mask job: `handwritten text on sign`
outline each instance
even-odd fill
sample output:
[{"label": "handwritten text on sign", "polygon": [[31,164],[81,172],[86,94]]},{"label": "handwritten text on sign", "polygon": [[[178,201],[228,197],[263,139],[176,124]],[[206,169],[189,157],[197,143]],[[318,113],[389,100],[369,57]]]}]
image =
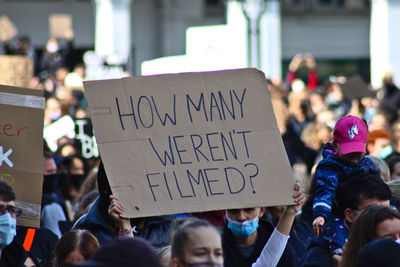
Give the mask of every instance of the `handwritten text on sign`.
[{"label": "handwritten text on sign", "polygon": [[[75,144],[81,152],[82,156],[87,159],[93,158],[97,158],[99,157],[99,153],[93,130],[91,123],[89,119],[84,118],[82,119],[76,119],[75,122],[75,134],[76,132],[75,138],[76,144]],[[86,128],[88,128],[86,133]]]},{"label": "handwritten text on sign", "polygon": [[[9,138],[17,138],[21,136],[28,128],[29,127],[14,125],[9,122],[4,122],[0,121],[0,136],[3,136]],[[5,147],[1,146],[0,147],[0,166],[2,166],[4,162],[8,167],[13,168],[14,164],[11,160],[11,154],[13,153],[13,149],[11,148],[6,149]],[[4,177],[12,177],[12,181],[14,179],[10,174],[6,173],[0,173],[0,179],[4,179]]]},{"label": "handwritten text on sign", "polygon": [[[246,142],[252,132],[248,130],[234,130],[226,132],[213,132],[207,133],[203,136],[198,134],[169,136],[165,139],[167,150],[156,146],[149,137],[148,143],[157,158],[163,166],[186,165],[203,162],[231,161],[240,158],[250,159],[250,153]],[[194,171],[186,170],[186,176],[178,178],[175,172],[157,172],[147,173],[146,177],[155,202],[157,199],[157,190],[167,190],[170,200],[174,199],[169,187],[174,186],[178,189],[179,197],[184,198],[196,197],[195,185],[203,185],[206,196],[220,195],[225,193],[213,190],[212,184],[219,181],[217,177],[221,171],[230,194],[237,194],[244,190],[247,177],[254,194],[252,179],[257,176],[259,168],[255,163],[249,162],[244,165],[242,170],[229,166],[222,169],[216,168],[205,168]],[[191,123],[196,123],[195,113],[199,114],[196,118],[207,121],[244,119],[244,104],[247,88],[239,90],[229,90],[228,96],[219,91],[215,93],[210,91],[208,104],[203,93],[197,96],[186,94],[185,99],[186,115]],[[128,117],[132,118],[135,128],[150,128],[157,123],[163,126],[179,126],[176,111],[176,94],[173,94],[173,100],[171,104],[173,108],[172,113],[162,111],[158,106],[154,96],[140,96],[136,99],[129,95],[131,112],[126,114],[120,112],[119,98],[115,99],[116,107],[120,120],[121,129],[125,131],[124,118]],[[182,192],[179,181],[189,183],[191,191],[188,195]],[[230,181],[233,177],[241,179],[239,188],[232,188]],[[153,183],[155,176],[162,177],[164,184]],[[244,149],[245,155],[238,155],[238,145]],[[183,138],[191,144],[188,148],[182,142]],[[168,180],[168,176],[173,176],[172,182]]]},{"label": "handwritten text on sign", "polygon": [[91,81],[84,83],[92,120],[101,155],[113,193],[120,197],[127,208],[127,216],[146,216],[184,212],[283,204],[291,203],[292,176],[274,116],[271,103],[269,99],[264,75],[256,70],[247,69],[209,73],[198,73],[125,78],[121,80]]},{"label": "handwritten text on sign", "polygon": [[[40,227],[40,208],[42,192],[43,174],[43,128],[44,106],[45,101],[42,91],[18,87],[4,85],[0,85],[0,180],[4,181],[11,185],[16,195],[16,206],[22,210],[22,214],[18,217],[17,224],[22,226],[35,227]],[[0,56],[0,82],[6,80],[10,77],[19,77],[17,80],[21,81],[24,74],[25,67],[29,65],[32,60],[23,57],[13,56]]]}]

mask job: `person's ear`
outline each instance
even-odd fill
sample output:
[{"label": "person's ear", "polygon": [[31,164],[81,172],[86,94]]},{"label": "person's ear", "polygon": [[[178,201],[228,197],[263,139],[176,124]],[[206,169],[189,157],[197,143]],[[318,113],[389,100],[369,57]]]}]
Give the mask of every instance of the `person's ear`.
[{"label": "person's ear", "polygon": [[266,211],[266,207],[260,207],[260,212],[258,217],[260,217],[261,218],[264,214]]},{"label": "person's ear", "polygon": [[352,210],[348,208],[346,208],[344,212],[345,220],[351,223],[353,223],[355,218],[354,214]]},{"label": "person's ear", "polygon": [[181,265],[179,259],[175,258],[174,257],[171,261],[171,267],[180,267]]}]

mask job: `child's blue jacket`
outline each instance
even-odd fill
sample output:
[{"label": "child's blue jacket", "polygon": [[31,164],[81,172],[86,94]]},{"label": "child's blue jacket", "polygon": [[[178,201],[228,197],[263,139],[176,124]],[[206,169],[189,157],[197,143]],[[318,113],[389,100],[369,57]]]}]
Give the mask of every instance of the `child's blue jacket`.
[{"label": "child's blue jacket", "polygon": [[378,170],[370,159],[364,156],[360,162],[356,163],[347,162],[337,156],[334,147],[332,143],[326,143],[322,149],[323,160],[318,163],[315,174],[316,184],[316,191],[313,206],[314,217],[321,216],[327,219],[331,211],[334,201],[335,191],[339,184],[344,185],[350,181],[370,174],[379,175],[379,171]]}]

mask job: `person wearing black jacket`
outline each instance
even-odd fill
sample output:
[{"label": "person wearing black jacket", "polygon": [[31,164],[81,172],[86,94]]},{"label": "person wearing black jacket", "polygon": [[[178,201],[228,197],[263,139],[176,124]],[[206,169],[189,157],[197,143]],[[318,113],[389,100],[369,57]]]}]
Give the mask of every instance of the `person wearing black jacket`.
[{"label": "person wearing black jacket", "polygon": [[97,178],[99,191],[99,196],[89,210],[87,214],[84,215],[75,222],[73,229],[85,229],[90,231],[98,240],[101,245],[111,239],[126,236],[126,230],[130,231],[129,236],[139,236],[150,242],[154,247],[159,248],[170,244],[172,227],[174,223],[174,216],[170,215],[131,219],[120,218],[120,210],[113,215],[112,208],[117,205],[120,206],[121,204],[117,198],[113,196],[111,190],[102,161],[100,164]]},{"label": "person wearing black jacket", "polygon": [[0,267],[7,267],[11,266],[15,267],[32,266],[40,266],[38,260],[32,255],[27,252],[16,237],[16,218],[19,213],[16,207],[15,200],[15,194],[11,186],[4,181],[0,180]]},{"label": "person wearing black jacket", "polygon": [[[233,209],[226,211],[227,219],[223,229],[222,240],[224,259],[224,266],[235,267],[250,267],[257,259],[274,230],[274,226],[269,222],[263,218],[265,211],[265,206],[260,208]],[[292,267],[298,265],[295,252],[292,247],[288,244],[285,249],[277,266],[283,267],[284,266]],[[240,222],[242,223],[248,221],[249,222],[248,232],[238,232],[235,228],[230,225],[232,221]],[[254,222],[258,220],[258,224]],[[254,227],[256,229],[249,230]]]}]

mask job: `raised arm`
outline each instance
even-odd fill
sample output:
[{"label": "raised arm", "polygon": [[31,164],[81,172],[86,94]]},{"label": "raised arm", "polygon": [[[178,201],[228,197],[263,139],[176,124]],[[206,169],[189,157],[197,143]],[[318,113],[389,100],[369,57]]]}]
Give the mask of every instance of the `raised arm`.
[{"label": "raised arm", "polygon": [[301,207],[305,200],[305,196],[304,191],[300,189],[300,186],[297,182],[295,185],[293,199],[296,204],[288,206],[285,208],[276,227],[276,230],[280,232],[282,234],[288,236],[290,232],[295,217],[297,213],[301,208]]},{"label": "raised arm", "polygon": [[304,191],[300,189],[300,186],[297,182],[294,188],[295,192],[293,196],[293,199],[296,204],[292,205],[286,207],[282,214],[277,226],[264,247],[259,257],[255,263],[253,263],[252,267],[275,267],[278,263],[285,249],[287,242],[289,238],[289,234],[295,218],[296,214],[300,209],[305,200],[305,196]]}]

